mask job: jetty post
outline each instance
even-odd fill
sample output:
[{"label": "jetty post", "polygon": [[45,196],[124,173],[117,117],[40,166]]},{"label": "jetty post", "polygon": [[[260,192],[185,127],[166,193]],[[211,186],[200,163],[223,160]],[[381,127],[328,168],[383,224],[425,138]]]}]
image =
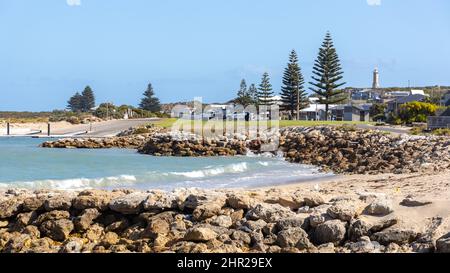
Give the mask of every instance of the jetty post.
[{"label": "jetty post", "polygon": [[47,125],[47,136],[50,136],[51,134],[51,128],[50,121]]},{"label": "jetty post", "polygon": [[9,137],[10,133],[10,124],[11,123],[7,122],[7,134]]}]

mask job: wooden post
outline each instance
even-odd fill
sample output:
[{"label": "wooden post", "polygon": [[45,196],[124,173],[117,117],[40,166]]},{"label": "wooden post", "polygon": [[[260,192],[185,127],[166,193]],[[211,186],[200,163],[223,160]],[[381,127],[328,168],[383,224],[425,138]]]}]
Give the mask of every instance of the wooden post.
[{"label": "wooden post", "polygon": [[51,134],[51,127],[50,123],[46,124],[48,125],[47,128],[47,135],[50,136]]},{"label": "wooden post", "polygon": [[10,124],[11,123],[7,122],[7,135],[10,135]]}]

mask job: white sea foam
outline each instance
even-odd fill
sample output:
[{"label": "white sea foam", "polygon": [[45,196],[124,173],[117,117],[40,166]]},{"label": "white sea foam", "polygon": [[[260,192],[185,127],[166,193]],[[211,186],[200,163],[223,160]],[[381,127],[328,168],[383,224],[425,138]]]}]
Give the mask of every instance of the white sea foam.
[{"label": "white sea foam", "polygon": [[231,164],[226,166],[207,169],[190,171],[186,172],[170,172],[170,174],[178,176],[181,176],[189,178],[202,178],[207,177],[216,176],[227,173],[240,173],[244,172],[248,169],[248,165],[247,162],[240,162],[242,163]]},{"label": "white sea foam", "polygon": [[49,179],[45,180],[29,181],[22,181],[11,183],[0,183],[0,188],[28,188],[37,189],[35,188],[54,189],[66,190],[71,189],[82,189],[97,188],[117,186],[132,185],[137,181],[136,177],[132,175],[122,175],[118,176],[114,176],[101,178],[81,178],[69,179],[57,180]]}]

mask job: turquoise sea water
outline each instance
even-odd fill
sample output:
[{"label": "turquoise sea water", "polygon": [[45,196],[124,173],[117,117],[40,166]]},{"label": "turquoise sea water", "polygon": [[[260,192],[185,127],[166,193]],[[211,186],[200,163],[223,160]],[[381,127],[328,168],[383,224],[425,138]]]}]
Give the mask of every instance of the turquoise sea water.
[{"label": "turquoise sea water", "polygon": [[296,164],[291,164],[278,157],[256,156],[198,158],[158,157],[138,154],[135,150],[110,149],[94,150],[72,149],[47,149],[37,147],[46,139],[18,138],[0,138],[0,188],[43,188],[66,189],[101,188],[171,189],[179,187],[223,188],[264,186],[288,183],[325,177],[332,175],[320,173],[313,167]]}]

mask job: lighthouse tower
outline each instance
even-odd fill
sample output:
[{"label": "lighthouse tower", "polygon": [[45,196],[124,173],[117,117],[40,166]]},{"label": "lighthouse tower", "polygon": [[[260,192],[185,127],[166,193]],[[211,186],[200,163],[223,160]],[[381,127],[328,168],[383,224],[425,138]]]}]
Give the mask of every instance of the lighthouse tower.
[{"label": "lighthouse tower", "polygon": [[379,75],[378,68],[375,68],[373,74],[373,80],[372,89],[379,89],[380,87],[379,79]]}]

